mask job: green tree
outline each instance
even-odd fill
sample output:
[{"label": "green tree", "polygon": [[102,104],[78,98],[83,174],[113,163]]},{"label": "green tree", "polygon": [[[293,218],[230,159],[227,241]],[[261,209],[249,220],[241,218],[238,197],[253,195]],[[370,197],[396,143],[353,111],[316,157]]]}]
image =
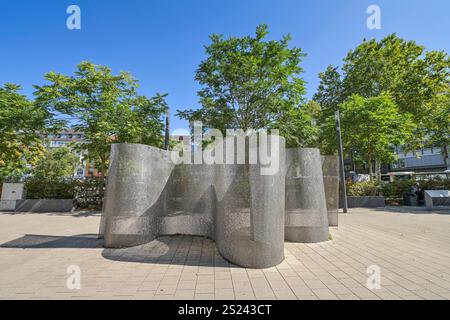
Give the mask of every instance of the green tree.
[{"label": "green tree", "polygon": [[[379,96],[367,98],[364,98],[358,95],[353,95],[345,102],[340,105],[342,134],[343,144],[347,151],[356,150],[359,154],[363,155],[369,168],[369,173],[373,176],[372,164],[375,163],[376,173],[377,179],[380,180],[380,167],[382,162],[390,162],[395,159],[394,147],[405,143],[412,138],[415,126],[411,115],[400,113],[399,109],[390,95],[384,93]],[[334,127],[334,121],[329,120],[328,125]]]},{"label": "green tree", "polygon": [[55,148],[48,151],[45,154],[35,165],[32,169],[31,172],[33,176],[39,179],[46,180],[58,180],[69,177],[73,176],[76,168],[80,161],[79,157],[70,148],[64,147],[59,148]]},{"label": "green tree", "polygon": [[316,147],[319,136],[319,128],[317,124],[319,113],[320,115],[320,106],[314,101],[309,101],[300,107],[294,107],[281,114],[277,120],[267,127],[270,129],[277,129],[280,131],[280,135],[286,139],[286,145],[288,148],[301,147]]},{"label": "green tree", "polygon": [[448,169],[450,166],[450,161],[449,157],[448,148],[450,145],[450,87],[448,91],[441,95],[438,95],[434,101],[428,105],[428,110],[426,119],[427,123],[426,127],[427,129],[427,137],[429,137],[428,144],[431,146],[438,146],[442,148],[443,155]]},{"label": "green tree", "polygon": [[317,91],[312,98],[320,105],[320,113],[317,118],[318,118],[319,133],[318,136],[318,144],[321,150],[325,154],[335,154],[337,150],[336,132],[334,126],[329,125],[330,122],[333,123],[335,113],[338,109],[339,104],[345,101],[345,97],[343,91],[342,79],[338,68],[331,65],[329,65],[325,72],[319,73],[320,82]]},{"label": "green tree", "polygon": [[18,179],[28,172],[30,167],[43,155],[45,150],[42,139],[42,134],[56,124],[51,113],[47,108],[35,105],[24,96],[19,93],[20,86],[8,83],[0,88],[0,181],[9,178]]},{"label": "green tree", "polygon": [[74,128],[84,132],[86,142],[79,145],[79,149],[87,152],[88,159],[95,162],[103,174],[106,175],[111,143],[138,143],[151,145],[159,147],[163,147],[163,138],[162,133],[163,127],[162,116],[168,108],[165,99],[166,95],[158,95],[148,98],[137,93],[138,81],[128,73],[122,72],[117,75],[113,75],[110,68],[103,66],[99,66],[89,62],[82,62],[78,66],[74,76],[69,76],[54,72],[50,72],[45,75],[45,79],[51,83],[41,86],[35,86],[36,104],[51,108],[63,114],[71,116],[75,123]]},{"label": "green tree", "polygon": [[[375,39],[364,41],[353,50],[349,51],[344,61],[341,74],[336,67],[329,66],[325,72],[320,74],[320,83],[314,98],[321,106],[322,112],[320,124],[324,123],[328,117],[332,117],[334,112],[339,104],[345,101],[355,94],[365,98],[376,97],[386,92],[390,92],[393,102],[399,107],[399,112],[407,117],[412,116],[416,126],[414,138],[404,142],[410,150],[419,149],[429,137],[425,134],[431,131],[426,127],[430,124],[426,119],[430,112],[430,104],[434,102],[437,96],[447,88],[450,81],[450,58],[444,51],[426,51],[424,47],[417,44],[413,41],[409,41],[399,38],[396,34],[392,34],[379,41]],[[320,134],[321,148],[328,153],[336,149],[336,139],[331,127],[322,125]]]},{"label": "green tree", "polygon": [[355,49],[350,51],[344,60],[343,71],[343,84],[344,98],[350,97],[354,93],[366,98],[377,96],[385,92],[390,92],[394,101],[398,106],[400,111],[404,113],[410,113],[418,120],[422,119],[424,104],[430,102],[448,86],[450,73],[450,58],[444,51],[426,51],[424,47],[412,41],[407,41],[398,37],[395,33],[379,41],[375,39],[365,41]]},{"label": "green tree", "polygon": [[300,108],[305,92],[305,81],[299,76],[303,71],[299,64],[304,56],[300,48],[289,48],[290,35],[285,36],[279,41],[273,40],[265,41],[269,28],[265,25],[258,25],[255,36],[231,37],[226,39],[222,36],[214,34],[210,37],[211,43],[206,48],[207,58],[201,62],[196,72],[196,79],[202,87],[198,93],[200,98],[201,108],[197,110],[178,111],[179,116],[190,121],[201,120],[205,127],[218,129],[225,133],[226,129],[241,129],[245,131],[252,129],[276,128],[283,132],[293,132],[289,127],[293,126],[298,119],[294,119],[293,123],[286,123],[291,117],[301,114]]},{"label": "green tree", "polygon": [[344,101],[343,86],[341,76],[338,70],[338,68],[331,65],[329,65],[325,72],[319,73],[320,84],[319,85],[317,91],[313,97],[313,100],[317,102],[320,106],[321,112],[320,117],[323,121],[326,117],[334,116],[335,112],[337,109],[338,105]]}]

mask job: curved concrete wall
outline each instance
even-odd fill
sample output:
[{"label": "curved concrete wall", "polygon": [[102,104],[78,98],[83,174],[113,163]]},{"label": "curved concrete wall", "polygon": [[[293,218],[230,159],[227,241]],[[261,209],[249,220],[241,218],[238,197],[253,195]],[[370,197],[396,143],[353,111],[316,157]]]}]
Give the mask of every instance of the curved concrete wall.
[{"label": "curved concrete wall", "polygon": [[[159,235],[183,234],[205,236],[214,239],[221,255],[231,262],[244,267],[261,268],[275,266],[284,259],[285,221],[286,217],[286,239],[293,241],[311,242],[328,240],[328,227],[320,157],[318,149],[297,149],[285,151],[284,140],[280,138],[279,148],[280,162],[278,171],[272,175],[260,175],[261,165],[251,164],[209,164],[175,165],[171,162],[170,152],[145,145],[129,144],[117,144],[112,146],[109,175],[104,208],[103,230],[106,247],[115,248],[134,246],[152,241]],[[285,160],[289,163],[290,169],[286,169]]]},{"label": "curved concrete wall", "polygon": [[[219,252],[230,262],[246,267],[261,268],[277,265],[284,259],[284,156],[276,174],[263,177],[260,173],[261,165],[238,164],[232,165],[226,164],[173,165],[170,159],[170,152],[143,145],[129,144],[117,144],[112,147],[110,168],[104,210],[104,238],[106,247],[115,248],[134,246],[152,241],[159,235],[185,234],[205,236],[215,239]],[[280,140],[280,154],[284,155],[284,140]]]},{"label": "curved concrete wall", "polygon": [[116,144],[111,147],[110,166],[104,207],[105,223],[105,229],[104,238],[106,247],[128,247],[146,243],[156,238],[159,226],[158,219],[165,211],[166,204],[164,200],[166,186],[172,173],[174,166],[170,160],[169,155],[166,151],[144,145],[130,144]]},{"label": "curved concrete wall", "polygon": [[323,180],[321,156],[318,149],[288,149],[286,155],[286,208],[285,237],[287,241],[307,243],[326,241],[329,237],[328,221],[325,194]]},{"label": "curved concrete wall", "polygon": [[339,162],[337,156],[322,156],[322,164],[323,176],[325,191],[328,215],[329,226],[338,226],[338,220],[339,198]]}]

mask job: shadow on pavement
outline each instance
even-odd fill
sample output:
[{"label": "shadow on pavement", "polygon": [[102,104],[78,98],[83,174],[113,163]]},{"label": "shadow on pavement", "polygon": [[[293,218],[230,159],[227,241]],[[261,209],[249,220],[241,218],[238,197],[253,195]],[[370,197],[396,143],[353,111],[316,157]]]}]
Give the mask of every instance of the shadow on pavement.
[{"label": "shadow on pavement", "polygon": [[187,265],[191,266],[224,267],[241,268],[229,262],[219,255],[215,249],[215,242],[204,237],[196,236],[174,235],[176,236],[161,236],[154,240],[148,243],[134,247],[117,249],[103,249],[102,256],[107,259],[116,261],[145,263],[158,264]]},{"label": "shadow on pavement", "polygon": [[14,248],[29,249],[52,248],[102,248],[103,240],[98,238],[97,234],[87,234],[71,236],[60,236],[40,235],[36,235],[28,234],[26,235],[11,241],[1,244],[0,248]]},{"label": "shadow on pavement", "polygon": [[[107,248],[102,250],[101,255],[106,259],[114,261],[139,263],[185,265],[213,267],[239,267],[230,263],[216,253],[214,241],[203,237],[177,235],[175,236],[162,236],[148,243],[142,245],[126,248]],[[14,240],[1,244],[0,248],[19,249],[56,249],[61,248],[84,249],[90,249],[103,248],[103,239],[98,239],[98,234],[85,234],[70,236],[63,236],[41,235],[28,234]]]}]

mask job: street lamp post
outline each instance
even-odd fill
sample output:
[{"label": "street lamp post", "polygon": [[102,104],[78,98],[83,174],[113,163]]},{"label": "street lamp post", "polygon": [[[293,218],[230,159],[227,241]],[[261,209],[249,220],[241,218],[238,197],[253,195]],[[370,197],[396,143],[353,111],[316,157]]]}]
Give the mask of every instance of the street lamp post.
[{"label": "street lamp post", "polygon": [[169,150],[169,142],[170,138],[169,134],[170,130],[170,111],[171,110],[167,109],[166,114],[165,132],[165,141],[164,148],[165,150]]},{"label": "street lamp post", "polygon": [[341,134],[340,121],[340,117],[339,110],[337,110],[335,114],[336,124],[336,130],[338,146],[339,158],[339,169],[341,184],[343,199],[343,212],[346,213],[348,212],[347,196],[346,191],[344,160]]}]

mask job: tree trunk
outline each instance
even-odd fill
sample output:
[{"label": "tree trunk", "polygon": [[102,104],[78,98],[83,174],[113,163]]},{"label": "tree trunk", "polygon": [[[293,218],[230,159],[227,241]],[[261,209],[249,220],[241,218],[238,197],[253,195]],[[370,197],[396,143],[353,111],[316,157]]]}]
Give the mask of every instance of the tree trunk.
[{"label": "tree trunk", "polygon": [[368,156],[368,162],[369,170],[370,180],[373,180],[373,173],[372,158],[370,154]]},{"label": "tree trunk", "polygon": [[105,159],[101,159],[101,167],[100,169],[102,173],[101,177],[104,181],[105,175],[106,177],[107,165],[107,160]]},{"label": "tree trunk", "polygon": [[103,188],[105,184],[105,180],[107,168],[107,158],[105,157],[101,157],[100,160],[100,169],[102,174],[101,174],[100,178],[101,186],[103,186]]},{"label": "tree trunk", "polygon": [[446,169],[449,170],[450,170],[450,162],[448,150],[448,146],[446,145],[444,145],[443,148],[444,162],[446,166]]},{"label": "tree trunk", "polygon": [[103,213],[104,205],[105,188],[106,160],[102,157],[101,156],[100,169],[102,173],[99,180],[100,180],[100,192],[102,199],[101,198],[102,209],[101,207],[102,212],[98,236],[99,239],[103,239],[106,227],[106,222],[105,217]]},{"label": "tree trunk", "polygon": [[381,182],[381,161],[379,161],[376,157],[375,162],[375,170],[376,178],[377,182]]}]

